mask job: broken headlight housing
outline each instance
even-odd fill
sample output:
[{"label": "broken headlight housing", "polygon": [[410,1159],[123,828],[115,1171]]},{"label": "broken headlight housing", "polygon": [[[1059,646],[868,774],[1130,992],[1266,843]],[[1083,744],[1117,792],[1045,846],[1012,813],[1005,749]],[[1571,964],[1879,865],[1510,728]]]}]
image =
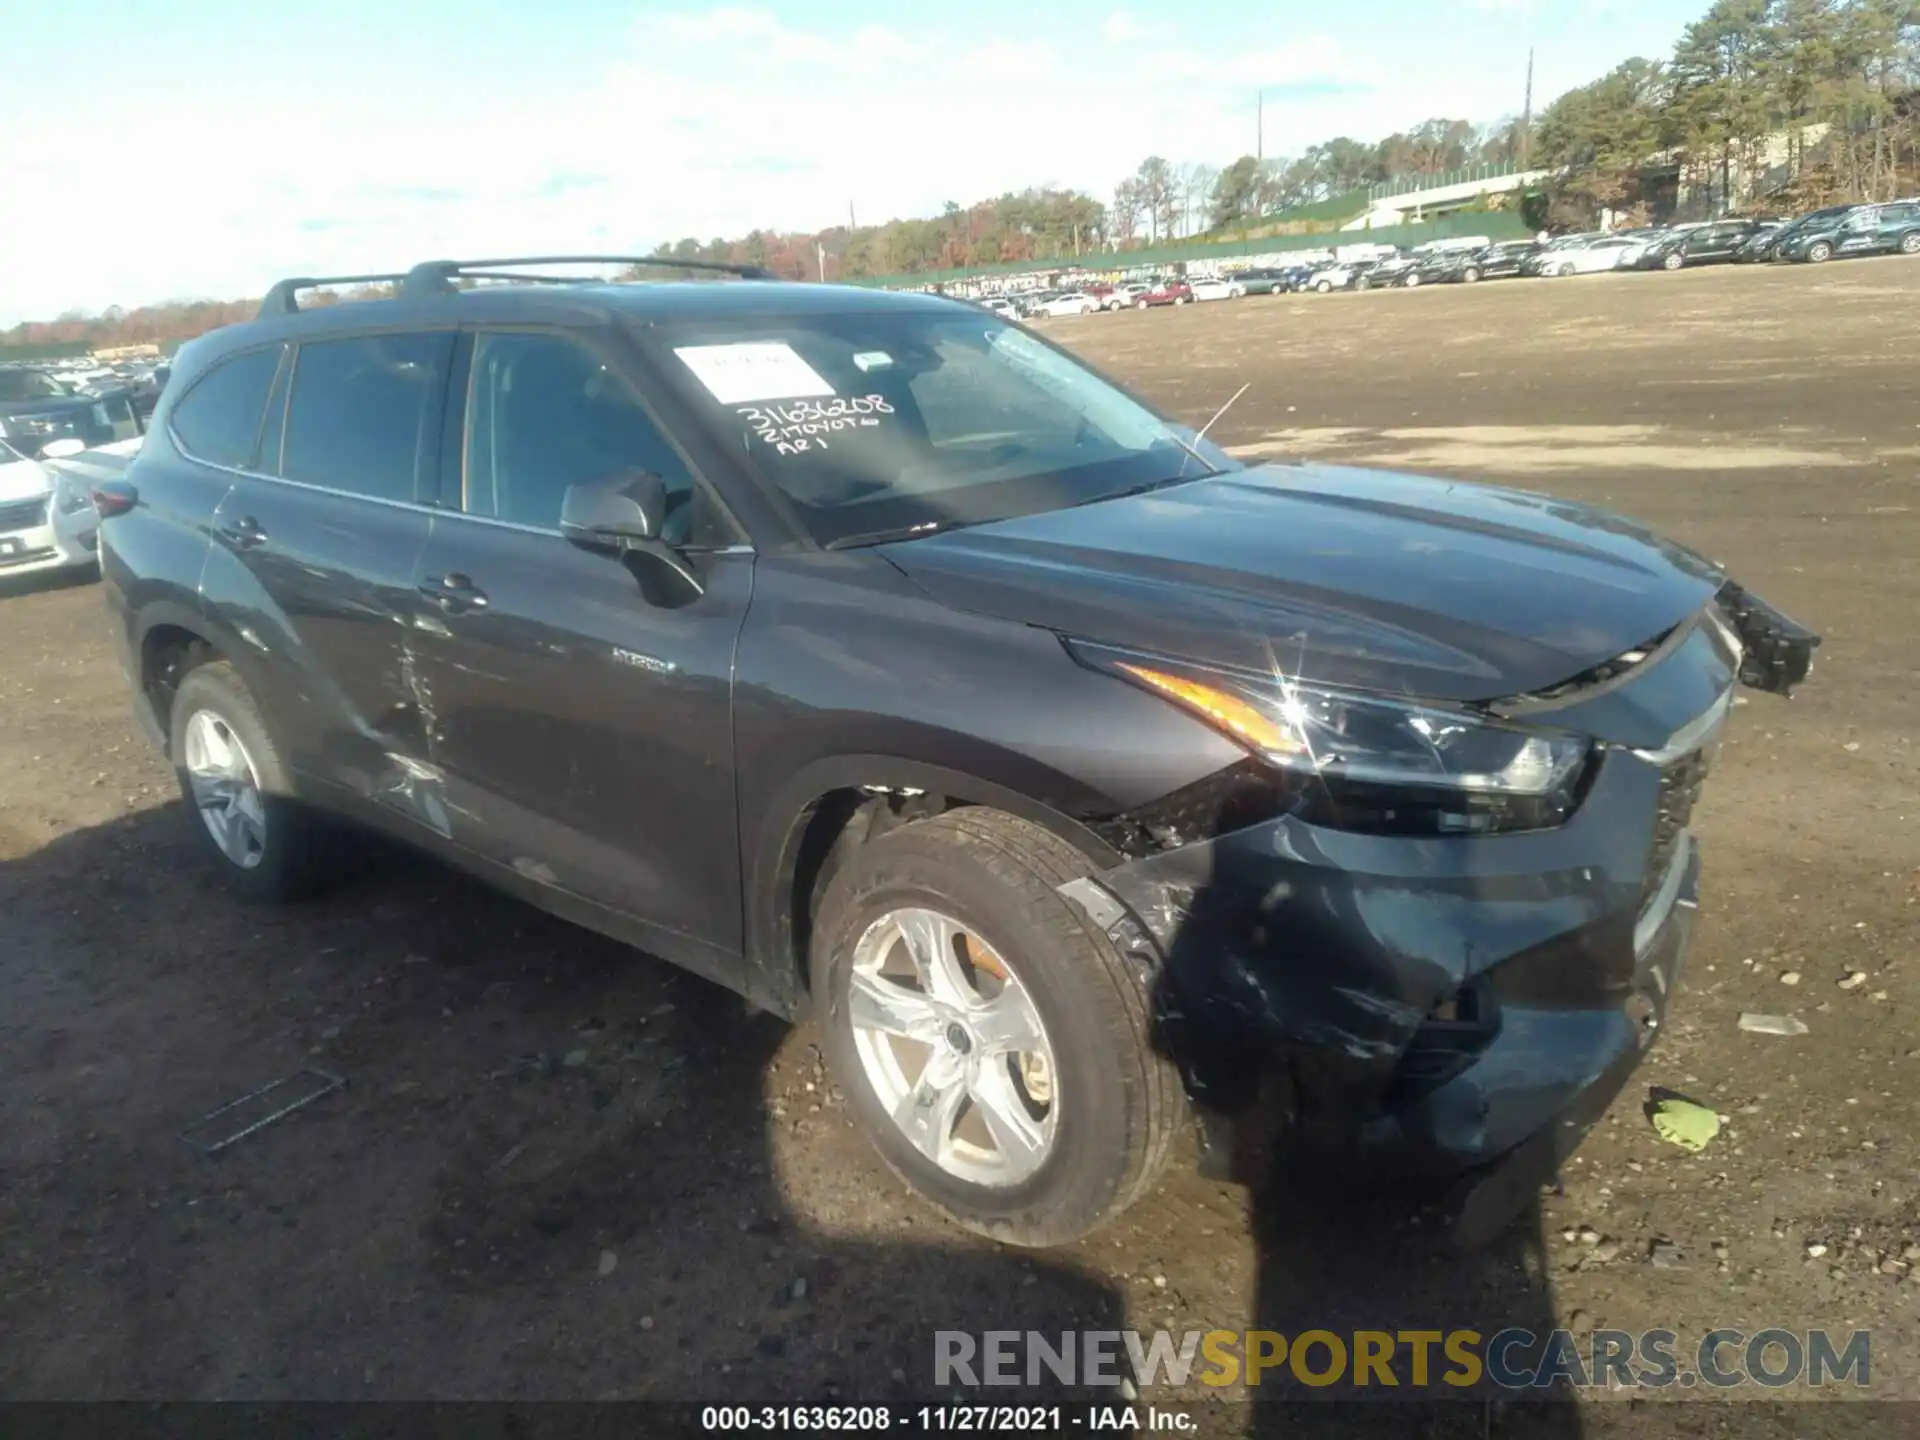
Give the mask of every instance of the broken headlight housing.
[{"label": "broken headlight housing", "polygon": [[1373,832],[1436,835],[1497,833],[1554,826],[1569,817],[1578,802],[1592,746],[1586,737],[1545,729],[1515,727],[1460,710],[1267,676],[1227,671],[1071,641],[1068,649],[1083,663],[1131,681],[1181,705],[1227,734],[1278,772],[1277,808],[1313,823]]}]

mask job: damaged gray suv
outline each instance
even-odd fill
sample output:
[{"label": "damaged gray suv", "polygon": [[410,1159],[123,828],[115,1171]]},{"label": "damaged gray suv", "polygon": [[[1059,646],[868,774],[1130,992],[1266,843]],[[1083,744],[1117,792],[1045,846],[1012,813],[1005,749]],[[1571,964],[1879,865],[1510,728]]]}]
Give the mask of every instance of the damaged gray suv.
[{"label": "damaged gray suv", "polygon": [[105,583],[140,720],[176,768],[194,835],[242,894],[276,900],[309,891],[355,825],[398,836],[545,908],[817,1025],[829,1064],[881,1155],[913,1189],[970,1228],[1021,1245],[1065,1243],[1113,1217],[1151,1185],[1182,1128],[1197,1126],[1203,1165],[1228,1171],[1279,1140],[1436,1181],[1484,1224],[1509,1212],[1579,1139],[1657,1036],[1678,984],[1699,868],[1689,821],[1738,685],[1784,694],[1807,675],[1816,639],[1696,555],[1617,516],[1534,494],[1324,465],[1244,465],[1019,326],[950,299],[732,277],[644,284],[569,281],[551,261],[430,262],[389,278],[391,298],[300,309],[301,279],[275,286],[258,318],[185,347],[127,480],[97,487]]}]

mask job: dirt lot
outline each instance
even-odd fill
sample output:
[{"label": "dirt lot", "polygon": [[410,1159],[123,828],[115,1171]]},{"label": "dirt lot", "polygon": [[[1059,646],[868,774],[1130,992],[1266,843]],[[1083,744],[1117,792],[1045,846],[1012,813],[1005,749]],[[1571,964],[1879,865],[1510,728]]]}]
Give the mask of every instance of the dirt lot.
[{"label": "dirt lot", "polygon": [[[1294,454],[1511,483],[1616,506],[1697,546],[1827,637],[1812,684],[1793,702],[1744,701],[1698,826],[1707,849],[1706,904],[1676,1020],[1641,1077],[1713,1104],[1730,1123],[1698,1157],[1658,1142],[1631,1090],[1535,1213],[1489,1253],[1457,1258],[1335,1215],[1289,1186],[1258,1198],[1178,1173],[1109,1233],[1044,1258],[999,1251],[932,1218],[904,1195],[852,1130],[809,1042],[704,985],[409,858],[384,855],[329,899],[271,914],[230,903],[194,860],[166,769],[133,733],[94,585],[14,587],[0,615],[0,1396],[389,1399],[393,1397],[875,1398],[926,1394],[936,1328],[1497,1328],[1506,1323],[1674,1329],[1686,1347],[1710,1328],[1872,1329],[1872,1395],[1920,1400],[1920,951],[1920,746],[1915,743],[1920,557],[1920,264],[1894,260],[1236,302],[1057,322],[1051,332],[1195,423],[1251,382],[1213,433],[1248,454]],[[348,1088],[210,1160],[178,1137],[204,1111],[308,1064],[345,1075]],[[1801,1039],[1741,1033],[1740,1011],[1797,1012],[1811,1028]]]}]

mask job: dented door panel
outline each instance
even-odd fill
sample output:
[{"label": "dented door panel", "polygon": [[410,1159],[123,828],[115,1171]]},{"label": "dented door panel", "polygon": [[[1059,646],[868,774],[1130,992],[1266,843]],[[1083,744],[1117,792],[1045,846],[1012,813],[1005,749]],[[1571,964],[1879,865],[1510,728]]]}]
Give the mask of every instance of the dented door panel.
[{"label": "dented door panel", "polygon": [[236,480],[213,518],[213,540],[202,583],[206,604],[249,649],[247,669],[266,678],[253,686],[295,771],[388,806],[408,809],[418,767],[426,761],[424,728],[407,671],[405,637],[414,605],[414,569],[433,519],[424,508],[360,498],[277,480],[245,477]]},{"label": "dented door panel", "polygon": [[620,556],[583,550],[556,534],[448,513],[440,516],[416,572],[425,577],[464,576],[484,599],[481,605],[413,596],[414,619],[406,633],[407,667],[450,840],[537,884],[583,897],[659,929],[663,946],[677,935],[731,954],[740,947],[740,893],[731,724],[731,681],[735,642],[752,592],[751,554],[705,556],[706,594],[678,608],[652,604]]}]

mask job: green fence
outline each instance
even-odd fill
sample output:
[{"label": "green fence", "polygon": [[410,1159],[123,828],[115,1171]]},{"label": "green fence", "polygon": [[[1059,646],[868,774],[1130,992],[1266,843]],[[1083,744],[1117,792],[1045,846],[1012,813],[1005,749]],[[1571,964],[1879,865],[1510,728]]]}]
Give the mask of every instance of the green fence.
[{"label": "green fence", "polygon": [[1521,238],[1530,233],[1518,215],[1501,211],[1469,211],[1453,213],[1430,222],[1371,229],[1327,231],[1207,244],[1185,242],[1136,250],[1096,251],[1077,257],[1057,257],[983,267],[851,280],[846,283],[870,287],[920,288],[1000,275],[1081,272],[1096,273],[1182,265],[1199,265],[1297,251],[1318,250],[1369,242],[1408,247],[1431,240],[1468,235],[1485,235],[1494,240]]}]

